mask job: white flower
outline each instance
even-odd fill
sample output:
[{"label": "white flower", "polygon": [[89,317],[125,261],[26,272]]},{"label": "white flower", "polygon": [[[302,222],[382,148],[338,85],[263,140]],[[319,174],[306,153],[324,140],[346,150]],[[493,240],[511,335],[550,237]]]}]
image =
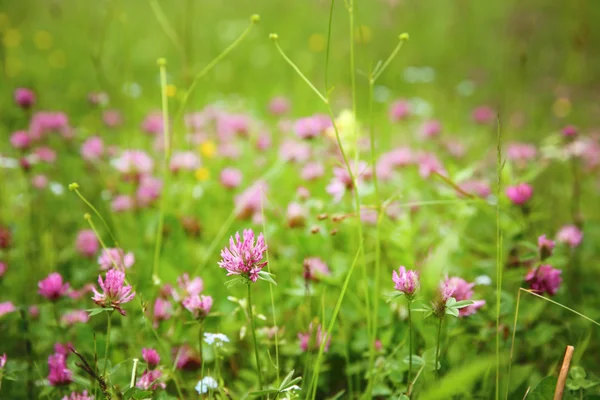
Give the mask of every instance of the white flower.
[{"label": "white flower", "polygon": [[214,345],[218,347],[222,347],[224,342],[225,343],[229,343],[230,342],[229,338],[225,335],[221,333],[204,333],[204,340],[207,344],[211,345],[215,344]]},{"label": "white flower", "polygon": [[213,377],[207,376],[202,379],[202,380],[198,382],[195,388],[195,389],[199,394],[203,394],[207,393],[210,389],[215,389],[218,387],[218,383]]}]

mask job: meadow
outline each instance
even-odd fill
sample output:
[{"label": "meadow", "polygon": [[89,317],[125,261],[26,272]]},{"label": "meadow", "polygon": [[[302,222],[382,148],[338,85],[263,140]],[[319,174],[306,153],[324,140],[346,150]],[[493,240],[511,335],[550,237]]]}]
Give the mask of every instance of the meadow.
[{"label": "meadow", "polygon": [[0,1],[0,326],[0,399],[425,399],[600,399],[600,304],[598,288],[600,131],[599,79],[600,5],[590,1],[306,0],[273,1],[129,0]]}]

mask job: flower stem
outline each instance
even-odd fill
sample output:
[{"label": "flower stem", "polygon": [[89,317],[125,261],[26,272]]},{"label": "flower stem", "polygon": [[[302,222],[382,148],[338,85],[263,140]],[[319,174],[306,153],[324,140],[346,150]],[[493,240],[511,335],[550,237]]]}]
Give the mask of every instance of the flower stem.
[{"label": "flower stem", "polygon": [[436,376],[439,376],[439,370],[438,366],[439,360],[440,351],[441,337],[442,329],[443,317],[441,317],[439,322],[436,351],[435,358],[435,366]]},{"label": "flower stem", "polygon": [[411,301],[408,301],[408,321],[409,343],[409,366],[407,380],[407,386],[408,384],[407,392],[410,393],[411,391],[411,387],[412,365],[412,331],[411,308]]},{"label": "flower stem", "polygon": [[109,356],[110,340],[111,321],[112,319],[112,311],[108,311],[106,338],[105,354],[105,359],[102,377],[107,381],[106,376],[107,367],[108,363]]},{"label": "flower stem", "polygon": [[259,390],[262,389],[262,376],[260,360],[258,349],[258,345],[256,337],[256,332],[254,320],[252,302],[251,290],[251,286],[252,285],[248,284],[248,304],[249,316],[251,324],[253,338],[255,354],[257,368],[258,376]]},{"label": "flower stem", "polygon": [[204,379],[204,372],[205,360],[203,354],[203,344],[204,326],[203,322],[200,322],[199,333],[198,340],[199,352],[201,360],[201,375],[200,379]]}]

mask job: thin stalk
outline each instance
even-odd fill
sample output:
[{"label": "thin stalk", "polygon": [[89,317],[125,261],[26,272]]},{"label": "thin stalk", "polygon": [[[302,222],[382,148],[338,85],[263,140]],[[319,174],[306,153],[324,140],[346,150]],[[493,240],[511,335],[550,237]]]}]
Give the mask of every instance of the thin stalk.
[{"label": "thin stalk", "polygon": [[373,85],[393,60],[396,56],[402,47],[403,43],[407,40],[406,34],[401,34],[399,42],[390,55],[383,64],[380,68],[376,68],[372,75],[370,79],[370,84]]},{"label": "thin stalk", "polygon": [[200,323],[198,340],[199,352],[201,359],[201,374],[200,379],[204,379],[204,374],[205,360],[203,354],[203,345],[204,327],[203,322]]},{"label": "thin stalk", "polygon": [[256,332],[253,313],[252,305],[251,284],[248,284],[248,303],[249,317],[251,324],[254,346],[256,363],[257,365],[258,378],[259,390],[262,390],[263,385],[262,384],[262,373],[259,354],[258,349],[258,344],[256,336]]},{"label": "thin stalk", "polygon": [[137,370],[138,358],[134,358],[133,361],[132,373],[131,374],[130,387],[133,388],[136,384]]},{"label": "thin stalk", "polygon": [[409,346],[409,366],[407,380],[407,386],[408,384],[407,392],[410,393],[411,391],[411,387],[412,365],[412,356],[413,352],[412,347],[412,330],[411,307],[411,301],[408,301],[408,328],[409,336],[408,340]]},{"label": "thin stalk", "polygon": [[503,269],[502,254],[502,233],[500,223],[500,207],[501,189],[502,183],[501,179],[502,169],[502,156],[501,141],[502,143],[500,118],[498,115],[497,122],[497,168],[496,206],[496,350],[496,356],[495,399],[498,400],[500,397],[500,365],[501,361],[500,352],[500,324],[501,302],[502,278]]},{"label": "thin stalk", "polygon": [[102,377],[107,381],[108,381],[106,374],[109,356],[110,342],[110,336],[112,315],[112,311],[108,311],[107,314],[108,315],[107,320],[106,342],[105,348],[105,352],[104,356],[105,360]]},{"label": "thin stalk", "polygon": [[159,277],[158,273],[161,247],[162,243],[164,224],[164,218],[167,193],[167,188],[169,173],[169,161],[171,154],[169,128],[167,88],[166,65],[166,60],[161,58],[158,62],[160,72],[161,94],[162,109],[163,131],[164,148],[163,169],[163,190],[161,196],[159,208],[159,216],[156,234],[154,254],[152,278],[154,282],[159,282]]},{"label": "thin stalk", "polygon": [[81,194],[78,189],[79,186],[75,183],[73,183],[69,186],[78,196],[99,218],[103,224],[106,228],[113,241],[117,247],[119,246],[116,238],[113,234],[107,222],[102,216],[96,208]]},{"label": "thin stalk", "polygon": [[505,399],[508,400],[509,389],[511,373],[511,367],[513,358],[515,338],[516,336],[516,329],[518,318],[520,303],[521,291],[519,288],[517,297],[515,314],[512,331],[512,336],[508,367],[506,381],[506,386]]},{"label": "thin stalk", "polygon": [[439,322],[437,340],[436,352],[435,356],[435,366],[436,376],[439,376],[439,367],[438,369],[440,350],[441,339],[442,329],[443,317],[441,317]]},{"label": "thin stalk", "polygon": [[407,394],[410,398],[410,396],[412,392],[412,388],[414,388],[414,386],[424,368],[425,368],[425,364],[423,364],[417,373],[414,379],[410,384],[409,389]]}]

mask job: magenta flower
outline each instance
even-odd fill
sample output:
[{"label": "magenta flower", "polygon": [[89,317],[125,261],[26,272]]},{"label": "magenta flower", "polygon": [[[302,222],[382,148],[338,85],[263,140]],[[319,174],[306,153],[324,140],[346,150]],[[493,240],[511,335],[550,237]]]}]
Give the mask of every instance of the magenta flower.
[{"label": "magenta flower", "polygon": [[407,270],[404,266],[400,266],[398,271],[393,271],[392,277],[394,284],[394,288],[399,291],[403,293],[409,299],[411,300],[419,286],[419,275],[417,271],[411,270]]},{"label": "magenta flower", "polygon": [[125,253],[123,249],[117,248],[110,248],[106,249],[103,249],[98,259],[98,263],[101,270],[108,270],[114,267],[118,268],[120,270],[129,269],[135,262],[135,255],[131,252]]},{"label": "magenta flower", "polygon": [[552,296],[556,294],[561,284],[562,280],[561,276],[562,270],[552,268],[552,266],[545,264],[547,265],[541,265],[537,268],[530,271],[525,277],[525,281],[528,282],[532,290],[541,294],[546,293]]},{"label": "magenta flower", "polygon": [[328,352],[331,340],[331,338],[327,337],[320,324],[317,327],[316,336],[313,332],[313,326],[312,321],[309,325],[309,329],[308,332],[298,333],[298,337],[300,341],[299,345],[302,351],[316,350],[320,348],[322,342],[326,340],[324,347],[324,352]]},{"label": "magenta flower", "polygon": [[[451,297],[458,301],[471,300],[475,292],[471,289],[475,286],[475,283],[467,283],[464,279],[457,277],[450,277],[452,278],[447,278],[441,283],[440,290],[442,295],[442,299],[444,303]],[[474,303],[466,307],[459,309],[459,316],[462,317],[468,316],[473,314],[486,303],[484,300],[473,300]]]},{"label": "magenta flower", "polygon": [[159,388],[165,389],[166,385],[164,382],[157,382],[162,376],[162,372],[157,369],[152,370],[148,370],[143,373],[137,382],[136,387],[144,390],[148,390],[150,389],[155,390]]},{"label": "magenta flower", "polygon": [[515,186],[511,186],[507,187],[506,192],[507,197],[510,199],[513,204],[521,206],[528,202],[532,196],[533,192],[533,188],[529,184],[525,183],[520,184]]},{"label": "magenta flower", "polygon": [[538,247],[540,252],[540,256],[541,260],[543,260],[551,256],[556,243],[552,240],[546,238],[546,235],[542,235],[538,237]]},{"label": "magenta flower", "polygon": [[33,176],[31,180],[32,186],[39,190],[41,190],[47,187],[48,183],[48,179],[45,175],[41,174],[36,174],[38,175]]},{"label": "magenta flower", "polygon": [[170,164],[170,168],[172,172],[177,172],[181,170],[188,171],[193,171],[200,167],[200,159],[194,152],[188,151],[181,152],[174,152],[171,158]]},{"label": "magenta flower", "polygon": [[134,201],[131,196],[127,195],[118,195],[112,200],[111,205],[111,209],[115,212],[121,212],[130,210],[134,208]]},{"label": "magenta flower", "polygon": [[319,281],[319,278],[325,276],[330,276],[331,273],[327,265],[321,258],[317,257],[310,257],[304,259],[303,264],[303,276],[306,281]]},{"label": "magenta flower", "polygon": [[20,107],[24,109],[28,109],[32,107],[36,102],[36,98],[35,94],[31,89],[23,88],[17,88],[14,93],[15,103]]},{"label": "magenta flower", "polygon": [[573,125],[568,125],[563,128],[562,133],[565,137],[572,137],[578,134],[578,128]]},{"label": "magenta flower", "polygon": [[146,133],[152,135],[157,135],[163,133],[163,120],[161,112],[150,112],[143,121],[141,125],[142,130]]},{"label": "magenta flower", "polygon": [[472,117],[475,123],[483,125],[488,124],[494,121],[495,116],[495,112],[491,107],[487,106],[480,106],[475,108],[472,113]]},{"label": "magenta flower", "polygon": [[177,279],[178,286],[183,290],[184,290],[187,295],[198,295],[203,291],[204,287],[203,280],[199,277],[194,277],[191,281],[188,273],[184,273],[179,277]]},{"label": "magenta flower", "polygon": [[34,150],[35,157],[40,161],[43,162],[50,164],[54,163],[56,160],[56,152],[50,148],[46,147],[42,146],[44,147],[39,147]]},{"label": "magenta flower", "polygon": [[150,173],[153,169],[154,163],[151,157],[143,151],[139,150],[126,150],[117,158],[113,160],[112,164],[118,171],[124,174],[142,175]]},{"label": "magenta flower", "polygon": [[98,278],[98,282],[103,293],[98,292],[95,287],[93,290],[94,295],[92,298],[96,304],[104,308],[113,308],[120,312],[124,317],[126,313],[121,307],[121,305],[130,301],[134,298],[136,292],[132,292],[132,288],[130,285],[124,286],[125,277],[125,273],[115,269],[111,269],[106,274],[105,280],[103,282],[101,274]]},{"label": "magenta flower", "polygon": [[259,180],[246,189],[246,190],[239,195],[235,197],[236,211],[237,216],[241,219],[247,219],[251,217],[256,217],[257,213],[259,216],[262,212],[262,206],[263,192],[267,193],[268,187],[266,181]]},{"label": "magenta flower", "polygon": [[163,184],[161,179],[156,178],[149,176],[143,176],[140,180],[138,188],[136,192],[137,202],[140,207],[146,207],[150,205],[160,197],[161,192]]},{"label": "magenta flower", "polygon": [[197,353],[189,345],[185,344],[180,347],[173,349],[173,358],[177,361],[175,366],[179,369],[188,370],[197,370],[201,365],[201,360]]},{"label": "magenta flower", "polygon": [[484,180],[470,180],[460,184],[460,188],[464,191],[468,193],[478,195],[479,197],[486,198],[491,195],[491,190],[490,186],[488,182]]},{"label": "magenta flower", "polygon": [[91,257],[96,254],[99,248],[99,242],[93,230],[89,229],[79,231],[76,240],[76,248],[79,254],[85,257]]},{"label": "magenta flower", "polygon": [[293,140],[288,139],[281,143],[279,150],[279,154],[282,160],[289,162],[303,163],[307,161],[310,157],[311,153],[311,147],[308,143],[300,142]]},{"label": "magenta flower", "polygon": [[434,153],[423,153],[418,156],[417,162],[419,170],[419,173],[422,178],[427,178],[434,173],[446,176],[447,174],[442,164]]},{"label": "magenta flower", "polygon": [[301,172],[301,176],[303,180],[308,181],[312,181],[316,180],[324,175],[325,169],[322,163],[318,162],[309,162],[302,168]]},{"label": "magenta flower", "polygon": [[4,369],[6,365],[7,359],[7,357],[5,353],[1,356],[0,357],[0,370]]},{"label": "magenta flower", "polygon": [[158,327],[159,322],[167,320],[171,318],[173,311],[172,303],[168,300],[158,297],[155,301],[153,309],[153,318],[154,322],[153,324],[155,328]]},{"label": "magenta flower", "polygon": [[440,122],[436,120],[432,120],[424,123],[421,127],[421,136],[424,138],[430,138],[438,136],[441,132],[442,130],[442,126]]},{"label": "magenta flower", "polygon": [[305,224],[307,217],[307,212],[305,208],[300,204],[296,202],[291,202],[288,206],[286,215],[287,223],[290,228],[302,227],[306,225]]},{"label": "magenta flower", "polygon": [[571,248],[575,248],[579,246],[582,241],[583,237],[583,233],[577,226],[573,225],[564,225],[559,231],[556,238],[557,241],[563,243],[568,244]]},{"label": "magenta flower", "polygon": [[[346,167],[334,167],[333,172],[334,176],[326,188],[327,193],[333,197],[335,202],[339,202],[342,198],[346,190],[354,190],[354,183]],[[372,172],[367,163],[363,161],[359,161],[358,163],[351,165],[351,171],[358,185],[359,185],[366,180],[372,178]]]},{"label": "magenta flower", "polygon": [[111,128],[115,128],[119,126],[123,123],[123,118],[119,110],[110,109],[105,111],[104,110],[102,117],[104,123],[106,127]]},{"label": "magenta flower", "polygon": [[535,146],[531,144],[523,143],[513,143],[508,145],[507,152],[507,156],[509,160],[513,161],[520,167],[524,167],[530,161],[534,160],[537,155],[537,150]]},{"label": "magenta flower", "polygon": [[89,320],[89,313],[84,310],[75,310],[65,314],[61,318],[61,323],[67,326],[72,326],[78,323],[86,324]]},{"label": "magenta flower", "polygon": [[16,311],[16,307],[14,305],[11,301],[8,301],[0,303],[0,317],[1,317],[9,313],[15,312]]},{"label": "magenta flower", "polygon": [[37,140],[52,132],[59,132],[63,133],[70,130],[68,119],[65,113],[55,112],[43,112],[37,112],[32,116],[29,128],[29,134],[33,140]]},{"label": "magenta flower", "polygon": [[221,252],[222,261],[217,264],[222,268],[227,269],[227,275],[241,275],[255,283],[258,279],[259,273],[268,263],[262,260],[267,249],[262,232],[258,237],[255,244],[255,235],[251,228],[243,231],[243,239],[240,239],[239,233],[235,233],[235,241],[234,237],[230,237],[230,243],[229,248],[224,248]]},{"label": "magenta flower", "polygon": [[51,386],[56,386],[65,385],[71,383],[73,376],[72,371],[69,370],[66,364],[66,355],[58,352],[54,354],[49,356],[48,361],[49,371],[48,380]]},{"label": "magenta flower", "polygon": [[157,366],[160,362],[160,357],[158,353],[155,349],[149,348],[142,348],[142,356],[144,360],[148,365],[148,366],[152,368]]},{"label": "magenta flower", "polygon": [[0,278],[5,274],[8,268],[7,264],[4,262],[0,261]]},{"label": "magenta flower", "polygon": [[80,153],[83,159],[90,162],[95,161],[101,158],[104,153],[104,145],[103,141],[100,137],[96,136],[92,136],[87,139],[82,144],[80,149]]},{"label": "magenta flower", "polygon": [[401,99],[394,101],[390,106],[389,111],[389,117],[392,122],[397,122],[406,118],[410,116],[411,110],[410,104],[408,101]]},{"label": "magenta flower", "polygon": [[31,143],[31,139],[26,131],[17,131],[12,134],[10,138],[10,142],[14,149],[23,150],[27,149],[30,145]]},{"label": "magenta flower", "polygon": [[312,139],[322,135],[325,130],[332,126],[331,120],[328,116],[320,114],[315,114],[315,115],[303,118],[298,119],[294,125],[294,129],[297,136],[301,139]]},{"label": "magenta flower", "polygon": [[232,189],[238,187],[242,180],[242,174],[240,170],[235,168],[228,167],[223,169],[220,174],[220,181],[223,186],[228,189]]},{"label": "magenta flower", "polygon": [[40,313],[39,308],[39,307],[35,305],[31,305],[30,307],[29,305],[28,311],[31,318],[35,320],[36,319],[38,318]]},{"label": "magenta flower", "polygon": [[282,96],[275,97],[269,102],[268,109],[271,114],[278,116],[282,115],[288,112],[290,108],[290,103],[288,99]]},{"label": "magenta flower", "polygon": [[195,319],[203,319],[209,314],[212,307],[213,301],[212,296],[195,295],[190,295],[183,300],[183,305],[187,310],[191,312]]},{"label": "magenta flower", "polygon": [[84,391],[80,393],[76,392],[72,392],[69,396],[65,396],[61,399],[63,400],[94,400],[93,396],[88,394],[87,390],[84,390]]},{"label": "magenta flower", "polygon": [[61,275],[55,272],[56,273],[51,273],[48,277],[38,283],[39,294],[51,301],[55,301],[66,294],[69,289],[69,283],[63,283],[63,279]]}]

